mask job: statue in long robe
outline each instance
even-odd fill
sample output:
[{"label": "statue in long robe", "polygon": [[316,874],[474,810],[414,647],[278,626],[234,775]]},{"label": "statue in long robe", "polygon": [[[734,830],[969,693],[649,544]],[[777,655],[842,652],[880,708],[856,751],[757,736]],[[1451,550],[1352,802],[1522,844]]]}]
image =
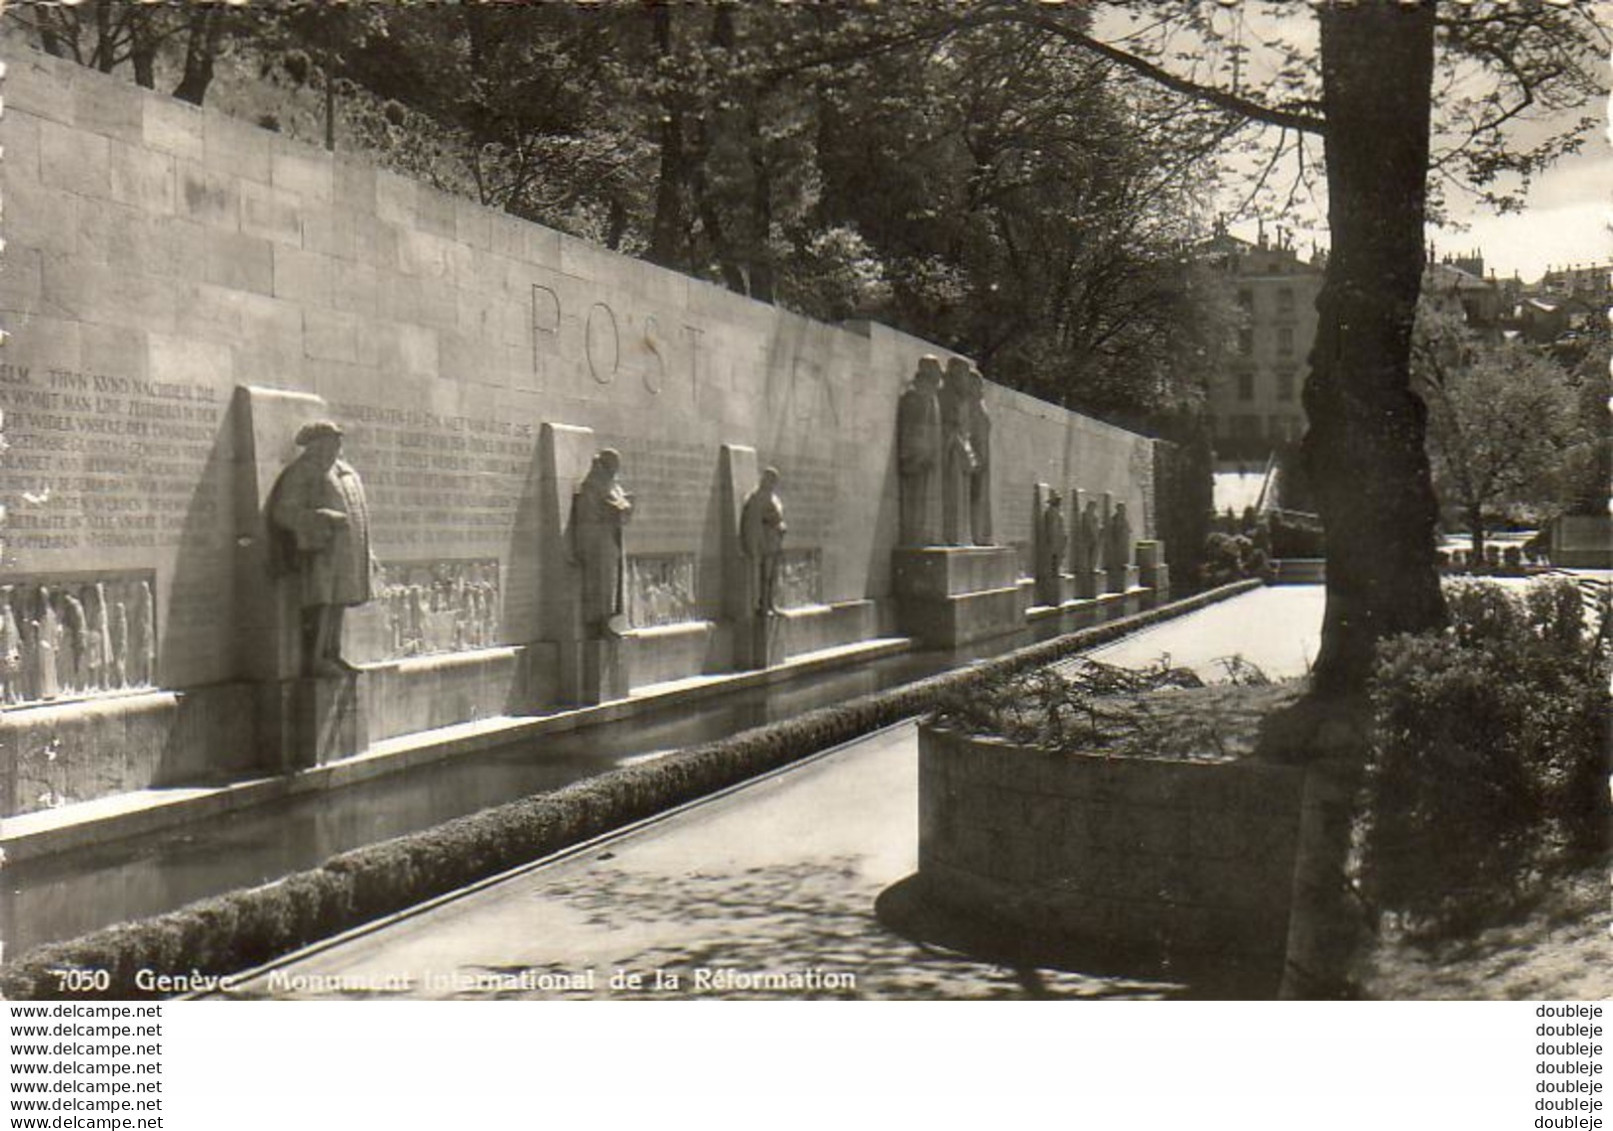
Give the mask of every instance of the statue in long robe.
[{"label": "statue in long robe", "polygon": [[898,406],[898,463],[900,494],[900,545],[917,547],[939,544],[941,540],[940,483],[943,438],[939,397],[941,371],[939,359],[931,354],[921,359],[911,385],[902,393]]},{"label": "statue in long robe", "polygon": [[1083,570],[1090,572],[1100,568],[1103,527],[1097,500],[1089,500],[1080,519],[1080,544],[1083,554],[1083,559],[1080,565]]},{"label": "statue in long robe", "polygon": [[991,486],[990,481],[991,455],[991,420],[984,402],[984,379],[977,369],[971,368],[969,378],[969,439],[975,462],[970,481],[971,531],[974,545],[994,545]]},{"label": "statue in long robe", "polygon": [[757,488],[746,500],[742,508],[740,528],[742,552],[752,567],[756,611],[763,615],[781,612],[777,598],[777,578],[787,526],[784,519],[784,506],[776,490],[780,476],[775,468],[769,467],[763,471]]},{"label": "statue in long robe", "polygon": [[1122,575],[1131,563],[1133,550],[1132,531],[1124,503],[1116,503],[1105,532],[1104,556],[1106,569],[1113,575]]},{"label": "statue in long robe", "polygon": [[619,452],[606,448],[596,453],[588,472],[573,496],[568,534],[572,559],[581,571],[580,597],[582,621],[587,634],[595,637],[620,635],[625,628],[625,552],[624,529],[633,511],[633,501],[617,479],[621,461]]},{"label": "statue in long robe", "polygon": [[1050,490],[1038,521],[1037,557],[1035,575],[1037,594],[1041,604],[1055,607],[1062,603],[1062,559],[1067,540],[1066,524],[1063,514],[1062,497],[1058,491]]},{"label": "statue in long robe", "polygon": [[970,440],[972,425],[971,384],[971,367],[965,359],[955,357],[948,360],[940,400],[943,440],[942,479],[942,537],[945,545],[966,546],[975,544],[972,529],[972,484],[977,462]]}]

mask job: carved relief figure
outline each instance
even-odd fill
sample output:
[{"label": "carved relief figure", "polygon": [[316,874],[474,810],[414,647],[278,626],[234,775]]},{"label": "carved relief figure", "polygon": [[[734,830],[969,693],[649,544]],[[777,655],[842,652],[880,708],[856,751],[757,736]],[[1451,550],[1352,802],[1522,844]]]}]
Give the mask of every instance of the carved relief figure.
[{"label": "carved relief figure", "polygon": [[932,354],[921,358],[911,385],[901,395],[898,407],[898,451],[900,498],[900,544],[906,546],[925,546],[939,544],[941,535],[940,482],[943,437],[939,397],[941,382],[940,360]]},{"label": "carved relief figure", "polygon": [[127,608],[124,602],[120,601],[115,603],[110,621],[112,649],[111,653],[112,659],[109,675],[114,687],[121,688],[129,686],[129,624]]},{"label": "carved relief figure", "polygon": [[991,421],[984,401],[985,383],[980,371],[971,367],[969,375],[969,440],[975,461],[970,483],[971,531],[975,545],[993,545],[993,527],[990,482],[991,447]]},{"label": "carved relief figure", "polygon": [[591,636],[619,635],[623,627],[621,619],[625,609],[623,594],[625,558],[624,528],[633,511],[632,498],[616,479],[620,468],[620,454],[613,449],[603,449],[595,454],[589,471],[573,496],[568,534],[572,561],[581,568],[581,609],[584,628]]},{"label": "carved relief figure", "polygon": [[955,357],[948,360],[940,401],[944,441],[942,467],[943,540],[947,545],[960,546],[972,545],[974,541],[971,528],[972,510],[972,484],[977,464],[970,440],[972,421],[970,382],[971,368],[966,360]]},{"label": "carved relief figure", "polygon": [[764,615],[780,611],[777,601],[778,574],[786,530],[783,504],[776,490],[780,477],[776,468],[768,467],[762,472],[758,487],[744,502],[741,518],[741,551],[751,564],[756,596],[756,611]]},{"label": "carved relief figure", "polygon": [[23,677],[24,673],[23,639],[12,604],[13,586],[0,586],[0,699],[7,703],[21,702],[26,696]]},{"label": "carved relief figure", "polygon": [[111,688],[117,686],[114,673],[117,663],[113,642],[112,619],[113,611],[108,602],[105,585],[98,582],[90,593],[92,599],[89,607],[92,638],[91,655],[95,665],[90,686],[96,688]]},{"label": "carved relief figure", "polygon": [[1038,518],[1038,547],[1035,577],[1038,595],[1043,605],[1057,605],[1062,601],[1061,583],[1061,565],[1067,534],[1062,505],[1063,499],[1058,490],[1050,490],[1041,514]]},{"label": "carved relief figure", "polygon": [[32,626],[35,648],[35,684],[38,698],[48,700],[57,698],[61,692],[59,664],[62,636],[60,621],[49,589],[42,587],[39,591],[39,617],[33,621]]},{"label": "carved relief figure", "polygon": [[282,471],[269,497],[267,512],[275,537],[270,559],[276,574],[297,576],[304,624],[304,674],[319,676],[337,676],[349,668],[340,656],[342,618],[346,608],[368,602],[372,597],[371,574],[373,566],[367,505],[361,481],[355,470],[339,457],[343,432],[333,421],[315,421],[300,428],[295,441],[304,451]]},{"label": "carved relief figure", "polygon": [[70,592],[63,596],[63,624],[65,652],[60,658],[64,684],[67,690],[95,688],[98,678],[98,667],[92,656],[93,639],[90,630],[90,620],[83,603]]},{"label": "carved relief figure", "polygon": [[1080,543],[1084,558],[1080,564],[1082,569],[1089,572],[1100,568],[1100,551],[1102,535],[1102,520],[1097,501],[1089,499],[1080,520]]},{"label": "carved relief figure", "polygon": [[142,581],[137,594],[134,618],[134,644],[132,650],[136,659],[136,667],[132,674],[135,682],[140,685],[150,685],[156,682],[156,644],[154,602],[149,582]]}]

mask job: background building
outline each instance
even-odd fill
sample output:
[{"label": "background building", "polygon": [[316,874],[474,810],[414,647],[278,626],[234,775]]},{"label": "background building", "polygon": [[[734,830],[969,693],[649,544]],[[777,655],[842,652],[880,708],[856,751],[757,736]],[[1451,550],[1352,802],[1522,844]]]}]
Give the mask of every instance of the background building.
[{"label": "background building", "polygon": [[1206,246],[1204,255],[1220,276],[1239,313],[1236,340],[1221,371],[1211,376],[1207,411],[1219,460],[1258,461],[1304,434],[1305,419],[1300,396],[1308,356],[1317,327],[1316,298],[1322,284],[1324,259],[1319,255],[1303,261],[1286,239],[1268,244],[1263,230],[1254,244],[1219,230]]}]

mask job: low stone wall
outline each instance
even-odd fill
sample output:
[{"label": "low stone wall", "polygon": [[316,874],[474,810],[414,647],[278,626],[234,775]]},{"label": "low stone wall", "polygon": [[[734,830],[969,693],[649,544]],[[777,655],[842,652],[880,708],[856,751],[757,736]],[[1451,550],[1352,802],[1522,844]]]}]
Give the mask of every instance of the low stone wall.
[{"label": "low stone wall", "polygon": [[1326,578],[1326,560],[1318,558],[1287,558],[1276,561],[1275,584],[1323,584]]},{"label": "low stone wall", "polygon": [[1053,941],[1140,948],[1155,957],[1194,952],[1280,960],[1286,949],[1304,770],[1259,764],[1172,761],[1044,751],[925,726],[920,733],[920,882],[925,895],[942,905]]},{"label": "low stone wall", "polygon": [[118,793],[190,783],[213,782],[248,772],[253,764],[255,711],[250,688],[240,683],[186,690],[133,692],[101,698],[73,699],[0,714],[0,814],[13,817]]}]

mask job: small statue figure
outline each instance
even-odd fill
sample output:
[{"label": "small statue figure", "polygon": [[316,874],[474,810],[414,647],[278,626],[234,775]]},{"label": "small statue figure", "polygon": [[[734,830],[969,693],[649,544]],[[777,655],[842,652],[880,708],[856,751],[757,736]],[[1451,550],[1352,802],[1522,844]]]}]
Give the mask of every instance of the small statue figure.
[{"label": "small statue figure", "polygon": [[1037,592],[1042,604],[1055,607],[1062,603],[1061,569],[1063,552],[1067,536],[1060,492],[1054,489],[1048,492],[1046,503],[1039,518],[1039,536],[1036,575]]},{"label": "small statue figure", "polygon": [[990,483],[991,421],[984,401],[985,385],[984,380],[978,369],[971,367],[968,380],[969,402],[969,441],[974,457],[974,468],[970,481],[970,524],[974,545],[993,545],[993,527]]},{"label": "small statue figure", "polygon": [[1097,501],[1089,499],[1080,520],[1080,542],[1084,557],[1080,567],[1089,573],[1099,568],[1102,532],[1102,520]]},{"label": "small statue figure", "polygon": [[741,552],[751,562],[756,594],[756,611],[763,615],[776,614],[781,611],[777,603],[777,578],[787,526],[784,519],[784,508],[776,489],[780,478],[779,471],[769,466],[763,471],[757,488],[744,502],[741,518]]},{"label": "small statue figure", "polygon": [[351,669],[340,657],[342,620],[346,608],[366,603],[372,598],[372,561],[368,512],[363,487],[356,470],[339,458],[343,433],[336,423],[322,419],[302,426],[294,440],[304,451],[282,471],[269,497],[267,509],[271,527],[277,534],[271,560],[277,574],[298,576],[303,614],[304,674],[331,678]]},{"label": "small statue figure", "polygon": [[974,545],[972,529],[972,485],[977,463],[970,440],[972,417],[970,383],[971,367],[964,358],[952,357],[947,363],[940,401],[943,436],[942,484],[943,542],[952,546]]},{"label": "small statue figure", "polygon": [[898,406],[898,464],[900,487],[900,546],[927,546],[937,544],[941,537],[940,481],[943,440],[939,394],[942,376],[939,358],[928,354],[921,359],[911,385],[902,393]]},{"label": "small statue figure", "polygon": [[624,611],[625,542],[623,530],[633,511],[632,498],[617,480],[621,460],[618,451],[607,448],[596,452],[589,471],[573,496],[569,529],[571,560],[581,568],[581,611],[585,628],[591,636],[618,636],[625,630]]},{"label": "small statue figure", "polygon": [[1132,550],[1132,531],[1124,503],[1116,503],[1105,533],[1105,566],[1112,573],[1123,571],[1131,564]]}]

